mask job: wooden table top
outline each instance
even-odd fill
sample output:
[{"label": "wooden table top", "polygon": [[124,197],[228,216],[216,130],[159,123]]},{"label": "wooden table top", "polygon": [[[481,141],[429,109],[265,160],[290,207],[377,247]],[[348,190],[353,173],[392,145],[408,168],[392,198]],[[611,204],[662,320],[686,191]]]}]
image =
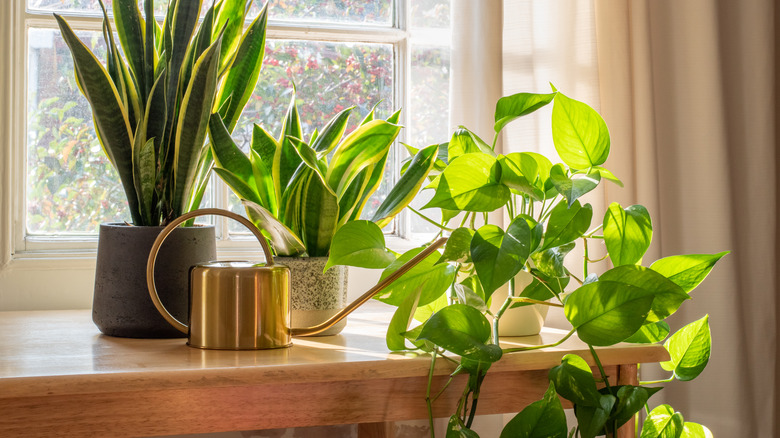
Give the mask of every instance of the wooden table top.
[{"label": "wooden table top", "polygon": [[[291,348],[255,351],[229,351],[203,350],[187,347],[184,339],[140,339],[118,338],[101,335],[93,324],[89,310],[58,311],[0,312],[0,397],[35,396],[155,389],[229,386],[241,383],[255,385],[284,381],[296,383],[345,381],[360,378],[399,378],[428,375],[431,358],[425,355],[390,353],[385,344],[385,331],[394,308],[374,301],[352,314],[341,336],[296,338]],[[573,337],[558,347],[508,354],[492,368],[491,372],[548,369],[558,364],[564,354],[575,353],[592,362],[587,345]],[[597,349],[604,366],[668,360],[666,350],[660,345],[621,344]],[[502,347],[528,346],[553,343],[565,335],[565,331],[546,328],[537,336],[501,339]],[[452,364],[438,360],[435,374],[444,375],[452,372]]]}]

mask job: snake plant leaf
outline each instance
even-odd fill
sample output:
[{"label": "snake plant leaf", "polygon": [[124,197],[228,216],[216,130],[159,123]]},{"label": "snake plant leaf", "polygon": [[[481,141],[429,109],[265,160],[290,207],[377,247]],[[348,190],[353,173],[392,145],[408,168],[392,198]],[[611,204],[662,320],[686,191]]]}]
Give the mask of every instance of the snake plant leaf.
[{"label": "snake plant leaf", "polygon": [[586,169],[603,164],[607,159],[610,148],[610,138],[606,124],[601,116],[588,105],[558,93],[555,98],[552,116],[552,132],[554,145],[558,154],[567,166],[574,169]]},{"label": "snake plant leaf", "polygon": [[446,307],[433,315],[424,325],[417,339],[429,341],[448,351],[470,359],[489,363],[493,363],[501,358],[502,352],[501,348],[489,342],[491,334],[491,325],[485,316],[478,310],[470,306],[462,304],[454,304]]},{"label": "snake plant leaf", "polygon": [[547,249],[563,245],[574,241],[586,232],[590,226],[593,212],[591,205],[586,203],[583,207],[577,199],[570,207],[564,199],[556,205],[551,212],[550,217],[544,237],[542,249]]},{"label": "snake plant leaf", "polygon": [[683,381],[693,380],[703,371],[709,361],[711,350],[711,334],[708,321],[709,317],[705,315],[704,317],[685,326],[670,337],[664,345],[670,355],[671,360],[661,363],[662,368],[668,371],[673,371],[676,379]]},{"label": "snake plant leaf", "polygon": [[214,167],[214,172],[243,200],[247,200],[259,205],[263,205],[263,201],[253,186],[248,185],[242,178],[234,174],[228,170],[220,167]]},{"label": "snake plant leaf", "polygon": [[604,434],[604,429],[617,400],[616,397],[610,394],[603,394],[599,400],[599,406],[575,406],[575,414],[577,421],[581,438],[593,438]]},{"label": "snake plant leaf", "polygon": [[462,126],[460,126],[453,134],[448,145],[448,162],[452,161],[456,158],[468,153],[483,153],[495,157],[496,155],[489,145],[486,143],[473,132]]},{"label": "snake plant leaf", "polygon": [[628,385],[619,385],[608,388],[601,388],[600,393],[604,395],[610,394],[610,391],[616,391],[617,401],[614,411],[612,415],[612,419],[619,427],[626,423],[645,406],[650,397],[664,388],[660,387],[647,387]]},{"label": "snake plant leaf", "polygon": [[209,124],[209,136],[214,159],[217,166],[227,170],[251,187],[255,187],[256,183],[252,164],[250,160],[235,143],[229,134],[228,130],[219,114],[214,113],[210,115]]},{"label": "snake plant leaf", "polygon": [[656,321],[656,322],[644,324],[639,330],[630,337],[625,340],[625,342],[643,344],[651,344],[660,342],[667,338],[670,332],[670,326],[664,321]]},{"label": "snake plant leaf", "polygon": [[329,257],[325,267],[327,271],[331,266],[342,265],[370,268],[386,268],[396,260],[395,256],[386,249],[384,235],[381,229],[371,221],[361,220],[347,223],[338,229],[334,235]]},{"label": "snake plant leaf", "polygon": [[327,170],[325,167],[324,163],[319,160],[316,153],[308,144],[301,140],[296,138],[290,137],[289,139],[294,145],[304,165],[309,167],[321,180],[325,185],[326,182],[324,174]]},{"label": "snake plant leaf", "polygon": [[653,291],[617,281],[607,281],[600,279],[599,281],[582,286],[571,293],[565,301],[564,310],[566,317],[575,329],[581,340],[591,345],[602,346],[613,345],[623,341],[633,335],[644,324],[655,297]]},{"label": "snake plant leaf", "polygon": [[554,383],[551,381],[542,399],[530,404],[508,422],[501,433],[500,438],[567,438],[566,416],[555,389]]},{"label": "snake plant leaf", "polygon": [[386,335],[386,345],[390,351],[402,351],[408,349],[405,342],[406,339],[404,335],[407,331],[413,319],[414,313],[417,307],[422,289],[422,285],[415,292],[408,295],[398,307],[394,313],[387,330]]},{"label": "snake plant leaf", "polygon": [[247,7],[245,0],[221,0],[215,17],[215,21],[212,32],[211,39],[215,39],[219,36],[220,30],[224,28],[223,41],[220,51],[220,60],[219,71],[223,71],[229,66],[232,61],[240,42],[241,32],[243,29],[245,15]]},{"label": "snake plant leaf", "polygon": [[134,223],[142,223],[138,210],[132,170],[132,154],[133,132],[129,122],[127,111],[123,106],[118,92],[104,67],[89,49],[80,41],[67,23],[59,15],[55,14],[56,19],[61,30],[63,38],[70,49],[74,63],[74,69],[78,78],[78,82],[82,92],[89,102],[93,109],[93,118],[97,134],[104,149],[109,159],[117,170],[125,192],[128,196],[128,202]]},{"label": "snake plant leaf", "polygon": [[673,408],[665,403],[656,407],[650,412],[643,425],[640,438],[681,438],[684,427],[684,419],[681,413],[675,412]]},{"label": "snake plant leaf", "polygon": [[695,289],[708,275],[716,263],[729,252],[725,251],[717,254],[696,254],[671,256],[658,260],[651,265],[650,268],[666,277],[683,288],[688,293]]},{"label": "snake plant leaf", "polygon": [[192,211],[198,208],[201,203],[204,194],[209,182],[211,172],[214,166],[213,154],[210,147],[205,147],[198,163],[194,185],[193,195],[190,200],[186,208],[186,211]]},{"label": "snake plant leaf", "polygon": [[501,169],[496,158],[483,153],[468,153],[461,156],[451,162],[439,177],[434,196],[423,208],[439,207],[443,209],[482,212],[489,212],[504,206],[510,198],[510,189],[505,185],[500,183]]},{"label": "snake plant leaf", "polygon": [[330,186],[340,198],[359,173],[365,168],[378,163],[387,155],[390,147],[400,131],[401,126],[378,119],[366,123],[353,131],[345,138],[336,149],[328,169],[326,177]]},{"label": "snake plant leaf", "polygon": [[245,207],[250,220],[267,235],[277,255],[294,257],[302,255],[306,252],[306,248],[299,238],[290,229],[277,219],[266,209],[254,202],[247,200],[242,200],[242,203]]},{"label": "snake plant leaf", "polygon": [[545,94],[525,93],[519,93],[512,95],[503,97],[498,100],[496,104],[494,129],[497,134],[509,123],[518,118],[531,113],[549,104],[555,98],[556,93]]},{"label": "snake plant leaf", "polygon": [[567,199],[569,206],[580,197],[596,188],[600,182],[601,178],[600,173],[596,171],[592,171],[586,174],[579,174],[569,177],[562,164],[558,164],[552,167],[550,174],[550,178],[557,191]]},{"label": "snake plant leaf", "polygon": [[301,237],[301,241],[303,241],[302,235],[303,233],[303,222],[304,206],[300,204],[303,194],[303,189],[306,184],[306,180],[310,175],[312,171],[306,165],[301,165],[297,170],[290,180],[283,194],[280,205],[278,218],[297,236]]},{"label": "snake plant leaf", "polygon": [[316,138],[310,142],[312,148],[321,156],[329,154],[339,143],[345,133],[348,121],[351,114],[355,107],[351,106],[341,111],[329,121]]},{"label": "snake plant leaf", "polygon": [[517,217],[510,223],[505,233],[501,228],[494,225],[486,225],[478,229],[471,241],[470,252],[473,263],[486,295],[486,299],[490,297],[496,289],[505,284],[521,270],[530,253],[531,237],[531,232],[527,222],[521,217]]},{"label": "snake plant leaf", "polygon": [[[231,133],[235,127],[241,113],[255,89],[246,84],[256,84],[261,70],[265,46],[265,39],[268,13],[266,4],[258,15],[251,23],[241,39],[231,66],[227,72],[221,85],[217,97],[217,101],[220,106],[220,114]],[[225,107],[221,107],[230,97],[230,103]],[[243,19],[239,24],[238,31],[242,29]],[[243,6],[243,0],[234,2]]]},{"label": "snake plant leaf", "polygon": [[160,149],[165,131],[165,123],[167,110],[165,104],[164,73],[155,80],[149,93],[148,99],[145,105],[145,113],[144,117],[146,128],[146,138],[155,139],[156,155],[156,161],[160,155]]},{"label": "snake plant leaf", "polygon": [[355,213],[360,207],[361,194],[368,189],[371,177],[375,170],[375,166],[371,165],[363,169],[352,181],[349,186],[339,198],[339,223],[342,224],[349,222],[353,217]]},{"label": "snake plant leaf", "polygon": [[302,206],[301,217],[301,236],[308,253],[310,257],[323,257],[327,256],[331,247],[334,234],[337,228],[339,209],[337,198],[331,189],[325,185],[322,179],[315,171],[308,169],[307,175],[301,184],[300,199],[294,201]]},{"label": "snake plant leaf", "polygon": [[434,144],[421,150],[415,155],[406,171],[397,182],[377,209],[372,219],[375,222],[381,227],[385,226],[412,201],[419,191],[432,168],[436,159],[436,155],[438,151],[438,145]]},{"label": "snake plant leaf", "polygon": [[497,158],[502,169],[501,176],[501,183],[514,190],[530,196],[537,201],[542,201],[545,195],[544,186],[544,181],[539,181],[540,170],[539,163],[536,158],[530,153],[511,153],[505,156],[501,155]]},{"label": "snake plant leaf", "polygon": [[263,202],[260,204],[265,206],[272,213],[278,212],[279,209],[271,173],[269,166],[254,149],[250,149],[250,162],[252,166],[255,184],[255,191]]},{"label": "snake plant leaf", "polygon": [[588,406],[599,407],[601,396],[597,389],[595,380],[590,367],[582,357],[574,354],[566,354],[561,360],[561,364],[552,368],[548,374],[549,381],[553,383],[558,394],[564,398],[579,406]]},{"label": "snake plant leaf", "polygon": [[[154,139],[150,139],[144,144],[134,146],[134,165],[133,167],[135,179],[136,192],[138,196],[139,213],[144,217],[144,223],[151,223],[152,221],[155,184],[155,154]],[[136,137],[141,141],[141,137]]]},{"label": "snake plant leaf", "polygon": [[[156,79],[155,74],[155,66],[159,59],[155,44],[156,32],[159,28],[157,21],[155,19],[144,25],[144,82],[143,84],[145,96],[150,96],[152,88]],[[154,17],[154,7],[153,0],[144,0],[144,13],[146,17]]]},{"label": "snake plant leaf", "polygon": [[[276,164],[276,156],[277,152],[281,147],[274,137],[259,125],[254,124],[252,138],[251,149],[257,153],[269,169],[271,173],[271,177],[272,181],[279,181],[279,170]],[[281,201],[284,187],[275,183],[273,186],[273,190],[266,194],[266,197],[275,199],[274,204],[278,205]],[[278,215],[278,208],[272,211],[274,215]]]},{"label": "snake plant leaf", "polygon": [[[145,67],[145,22],[142,17],[136,0],[113,0],[113,6],[114,22],[123,49],[127,57],[130,69],[135,77],[140,89],[146,91],[144,87],[146,70]],[[141,97],[145,99],[146,93],[143,92]]]},{"label": "snake plant leaf", "polygon": [[600,276],[599,281],[614,281],[632,285],[652,293],[655,297],[646,321],[647,323],[663,320],[675,312],[685,300],[691,299],[684,290],[674,283],[651,269],[634,265],[622,265],[607,271]]},{"label": "snake plant leaf", "polygon": [[197,163],[201,153],[207,130],[217,83],[218,52],[222,40],[219,39],[199,58],[194,67],[192,77],[181,103],[176,130],[173,174],[175,179],[172,203],[174,213],[177,217],[182,214],[192,191],[194,176],[197,170]]},{"label": "snake plant leaf", "polygon": [[688,422],[684,422],[683,433],[679,436],[682,438],[713,438],[713,434],[707,427],[697,423]]},{"label": "snake plant leaf", "polygon": [[[435,264],[441,254],[435,251],[402,276],[376,295],[374,298],[384,303],[396,306],[400,304],[407,295],[415,291],[418,287],[423,286],[420,300],[418,305],[422,307],[432,302],[441,296],[450,286],[455,278],[456,271],[454,267],[448,264]],[[384,269],[379,280],[383,280],[396,271],[404,264],[423,251],[425,247],[418,247],[404,253]]]},{"label": "snake plant leaf", "polygon": [[624,208],[617,203],[612,203],[605,214],[603,230],[604,240],[610,259],[615,266],[630,265],[641,263],[642,258],[650,245],[652,237],[652,224],[650,216],[646,208],[640,205],[634,205]]},{"label": "snake plant leaf", "polygon": [[[164,33],[164,47],[166,56],[168,76],[167,93],[167,105],[169,109],[177,108],[176,102],[180,97],[187,78],[181,78],[185,80],[180,82],[180,73],[190,45],[190,41],[198,21],[200,13],[201,0],[194,1],[177,1],[169,6],[169,14],[166,20],[167,28]],[[169,110],[167,126],[171,129],[177,128],[175,111]],[[175,132],[169,132],[168,136],[173,139]],[[212,55],[213,58],[218,58]]]},{"label": "snake plant leaf", "polygon": [[302,162],[300,157],[289,137],[298,138],[302,138],[300,120],[295,100],[295,93],[292,93],[291,100],[283,123],[280,137],[276,140],[279,146],[275,153],[273,164],[273,169],[274,181],[278,184],[282,191],[282,197],[284,193],[294,174]]},{"label": "snake plant leaf", "polygon": [[454,230],[449,237],[441,257],[437,262],[437,264],[446,262],[465,263],[471,263],[471,254],[470,252],[471,244],[475,231],[467,227],[461,227]]}]

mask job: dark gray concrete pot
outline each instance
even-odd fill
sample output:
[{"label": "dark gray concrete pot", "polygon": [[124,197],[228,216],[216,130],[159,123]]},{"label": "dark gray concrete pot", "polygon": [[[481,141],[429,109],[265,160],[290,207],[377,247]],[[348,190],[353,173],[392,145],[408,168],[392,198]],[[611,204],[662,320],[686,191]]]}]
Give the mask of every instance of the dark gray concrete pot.
[{"label": "dark gray concrete pot", "polygon": [[[93,304],[93,320],[102,333],[112,336],[140,338],[170,338],[187,336],[172,327],[158,312],[152,302],[148,292],[145,274],[148,256],[154,241],[164,227],[127,226],[123,224],[112,223],[100,225]],[[189,281],[189,268],[197,264],[217,260],[214,226],[178,227],[166,239],[158,254],[155,270],[155,279],[160,298],[167,309],[179,320],[186,323],[188,319]]]}]

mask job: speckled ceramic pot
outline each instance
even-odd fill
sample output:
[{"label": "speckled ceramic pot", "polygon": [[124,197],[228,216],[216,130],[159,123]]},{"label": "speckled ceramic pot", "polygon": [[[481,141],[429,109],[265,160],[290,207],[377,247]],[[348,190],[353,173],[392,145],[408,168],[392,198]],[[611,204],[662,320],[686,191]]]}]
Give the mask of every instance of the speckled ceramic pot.
[{"label": "speckled ceramic pot", "polygon": [[[275,257],[275,262],[289,267],[291,272],[291,323],[293,328],[304,328],[317,325],[325,321],[342,309],[347,305],[347,287],[348,281],[347,270],[346,266],[335,266],[323,273],[328,257]],[[329,329],[314,336],[328,336],[340,333],[346,325],[346,318]]]}]

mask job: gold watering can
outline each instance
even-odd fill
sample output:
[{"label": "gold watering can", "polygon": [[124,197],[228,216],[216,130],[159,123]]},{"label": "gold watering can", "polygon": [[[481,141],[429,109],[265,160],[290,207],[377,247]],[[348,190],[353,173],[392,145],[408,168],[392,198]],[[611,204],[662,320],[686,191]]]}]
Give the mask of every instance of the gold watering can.
[{"label": "gold watering can", "polygon": [[[279,348],[292,346],[291,337],[317,334],[330,328],[427,257],[446,242],[446,238],[439,239],[382,281],[328,320],[314,327],[290,329],[290,270],[287,266],[275,264],[267,242],[260,230],[244,217],[223,209],[208,208],[189,212],[176,219],[163,229],[153,244],[148,260],[146,275],[149,292],[154,305],[163,317],[178,330],[188,335],[188,346],[205,349],[250,350]],[[216,261],[194,266],[190,270],[189,309],[189,325],[179,322],[161,303],[155,286],[154,269],[158,252],[166,237],[180,224],[192,218],[203,215],[218,215],[234,219],[248,228],[260,243],[266,259],[266,263],[256,263],[244,261]]]}]

